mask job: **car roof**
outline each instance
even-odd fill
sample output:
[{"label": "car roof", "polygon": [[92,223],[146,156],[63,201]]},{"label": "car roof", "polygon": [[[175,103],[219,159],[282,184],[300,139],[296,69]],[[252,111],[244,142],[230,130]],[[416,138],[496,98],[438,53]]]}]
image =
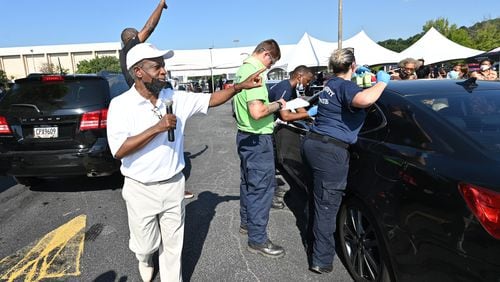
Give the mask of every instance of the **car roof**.
[{"label": "car roof", "polygon": [[386,89],[388,91],[404,96],[435,95],[439,93],[439,96],[455,95],[458,93],[471,93],[492,90],[500,91],[500,81],[483,81],[477,80],[474,85],[468,82],[471,82],[466,80],[438,79],[420,79],[418,80],[390,81]]}]

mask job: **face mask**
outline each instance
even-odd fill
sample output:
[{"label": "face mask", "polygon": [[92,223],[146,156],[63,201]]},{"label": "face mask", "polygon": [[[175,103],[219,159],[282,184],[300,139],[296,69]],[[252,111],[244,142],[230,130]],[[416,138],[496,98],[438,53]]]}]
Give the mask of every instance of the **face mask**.
[{"label": "face mask", "polygon": [[480,67],[481,71],[485,71],[491,68],[490,67],[489,65],[481,65]]},{"label": "face mask", "polygon": [[165,80],[161,80],[157,78],[153,78],[150,74],[145,71],[143,72],[145,73],[152,78],[152,81],[150,82],[144,82],[144,84],[147,90],[153,94],[154,96],[158,97],[158,96],[162,89],[164,89],[167,84],[167,81]]},{"label": "face mask", "polygon": [[296,89],[297,95],[298,95],[302,96],[305,92],[305,87],[301,81],[299,79],[299,82],[296,87]]},{"label": "face mask", "polygon": [[153,77],[151,82],[144,82],[145,87],[150,91],[153,95],[158,96],[161,90],[164,89],[167,84],[168,83],[164,80],[161,80]]}]

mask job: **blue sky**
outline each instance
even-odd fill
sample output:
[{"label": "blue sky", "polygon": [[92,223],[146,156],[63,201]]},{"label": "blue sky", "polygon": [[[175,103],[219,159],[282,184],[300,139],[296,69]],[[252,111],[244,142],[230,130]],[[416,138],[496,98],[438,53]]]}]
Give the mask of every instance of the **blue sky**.
[{"label": "blue sky", "polygon": [[[251,1],[235,0],[167,0],[168,8],[164,13],[156,30],[148,40],[161,48],[178,49],[200,49],[212,47],[218,48],[240,46],[253,46],[264,39],[273,38],[281,44],[295,44],[305,32],[321,40],[330,41],[337,41],[338,33],[338,0],[311,0],[307,1],[291,0],[255,0]],[[24,0],[3,0],[1,6],[2,12],[0,18],[0,47],[6,47],[85,43],[118,42],[121,30],[126,26],[141,29],[159,0],[83,0],[79,1],[65,0],[48,0],[44,1]],[[390,39],[406,38],[422,31],[422,27],[426,21],[443,17],[448,19],[450,23],[460,26],[470,26],[479,21],[500,17],[500,1],[482,0],[378,0],[343,0],[343,36],[344,40],[363,30],[375,41]]]}]

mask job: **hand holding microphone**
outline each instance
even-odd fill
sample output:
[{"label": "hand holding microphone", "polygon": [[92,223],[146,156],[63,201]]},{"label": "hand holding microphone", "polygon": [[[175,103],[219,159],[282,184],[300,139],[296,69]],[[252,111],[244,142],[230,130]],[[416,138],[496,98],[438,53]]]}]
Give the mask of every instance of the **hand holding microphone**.
[{"label": "hand holding microphone", "polygon": [[[172,115],[173,113],[173,108],[172,110],[173,102],[173,101],[169,99],[162,100],[165,105],[166,109],[166,114],[168,115]],[[174,122],[174,128],[168,130],[168,141],[173,142],[174,142],[175,138],[174,134],[175,124]],[[176,123],[176,120],[175,121]]]}]

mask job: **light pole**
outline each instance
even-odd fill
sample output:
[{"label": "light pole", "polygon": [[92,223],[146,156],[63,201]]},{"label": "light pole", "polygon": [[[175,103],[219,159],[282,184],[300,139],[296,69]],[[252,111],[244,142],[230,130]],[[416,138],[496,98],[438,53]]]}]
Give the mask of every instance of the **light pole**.
[{"label": "light pole", "polygon": [[210,84],[211,89],[211,93],[215,92],[214,91],[214,83],[213,72],[213,68],[212,51],[213,47],[211,47],[209,48],[210,54],[210,65],[211,81],[211,86]]},{"label": "light pole", "polygon": [[342,49],[342,0],[338,0],[338,49]]}]

